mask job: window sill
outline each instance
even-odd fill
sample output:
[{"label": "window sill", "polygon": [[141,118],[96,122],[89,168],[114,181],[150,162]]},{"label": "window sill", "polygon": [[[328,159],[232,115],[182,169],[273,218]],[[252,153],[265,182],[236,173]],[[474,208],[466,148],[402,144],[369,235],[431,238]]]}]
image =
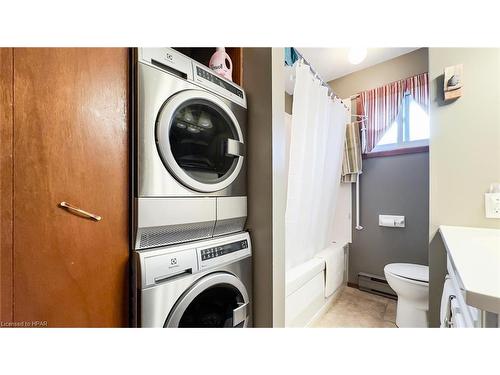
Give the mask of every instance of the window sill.
[{"label": "window sill", "polygon": [[429,146],[427,145],[425,146],[411,147],[395,149],[391,150],[383,151],[373,152],[362,154],[362,159],[381,157],[393,156],[406,154],[421,153],[428,152],[429,150]]}]

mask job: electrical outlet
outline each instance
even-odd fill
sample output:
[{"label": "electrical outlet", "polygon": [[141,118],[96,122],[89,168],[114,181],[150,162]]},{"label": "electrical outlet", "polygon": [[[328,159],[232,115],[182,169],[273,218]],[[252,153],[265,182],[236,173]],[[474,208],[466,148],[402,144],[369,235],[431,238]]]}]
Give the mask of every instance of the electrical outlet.
[{"label": "electrical outlet", "polygon": [[500,218],[500,193],[485,193],[485,206],[486,218]]}]

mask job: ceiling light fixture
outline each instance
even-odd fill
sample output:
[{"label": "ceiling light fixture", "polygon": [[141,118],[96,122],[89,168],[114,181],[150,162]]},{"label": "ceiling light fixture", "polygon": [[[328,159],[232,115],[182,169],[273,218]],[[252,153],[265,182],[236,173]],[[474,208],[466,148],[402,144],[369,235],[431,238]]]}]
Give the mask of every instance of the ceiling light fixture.
[{"label": "ceiling light fixture", "polygon": [[363,61],[366,57],[367,53],[367,49],[365,48],[350,48],[349,52],[348,57],[349,62],[354,65],[357,65]]}]

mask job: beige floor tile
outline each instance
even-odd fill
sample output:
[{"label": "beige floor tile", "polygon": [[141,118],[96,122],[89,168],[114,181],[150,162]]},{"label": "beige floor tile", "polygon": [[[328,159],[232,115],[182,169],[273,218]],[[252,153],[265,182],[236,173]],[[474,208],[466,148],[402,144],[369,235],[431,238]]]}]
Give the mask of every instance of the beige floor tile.
[{"label": "beige floor tile", "polygon": [[393,300],[388,300],[386,311],[383,317],[384,320],[387,321],[395,323],[396,319],[396,314],[397,302]]},{"label": "beige floor tile", "polygon": [[394,322],[385,321],[382,328],[398,328]]},{"label": "beige floor tile", "polygon": [[337,300],[325,314],[312,327],[330,328],[337,327],[354,328],[358,327],[363,328],[395,328],[396,301],[380,296],[361,291],[355,288],[345,287]]}]

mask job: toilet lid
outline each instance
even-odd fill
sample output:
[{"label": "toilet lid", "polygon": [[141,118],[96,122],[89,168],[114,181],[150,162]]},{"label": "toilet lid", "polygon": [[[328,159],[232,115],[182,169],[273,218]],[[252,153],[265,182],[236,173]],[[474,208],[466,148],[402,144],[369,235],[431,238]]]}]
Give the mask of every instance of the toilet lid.
[{"label": "toilet lid", "polygon": [[406,263],[394,263],[392,264],[388,264],[385,268],[386,271],[397,276],[413,280],[425,282],[429,282],[429,270],[428,266]]}]

